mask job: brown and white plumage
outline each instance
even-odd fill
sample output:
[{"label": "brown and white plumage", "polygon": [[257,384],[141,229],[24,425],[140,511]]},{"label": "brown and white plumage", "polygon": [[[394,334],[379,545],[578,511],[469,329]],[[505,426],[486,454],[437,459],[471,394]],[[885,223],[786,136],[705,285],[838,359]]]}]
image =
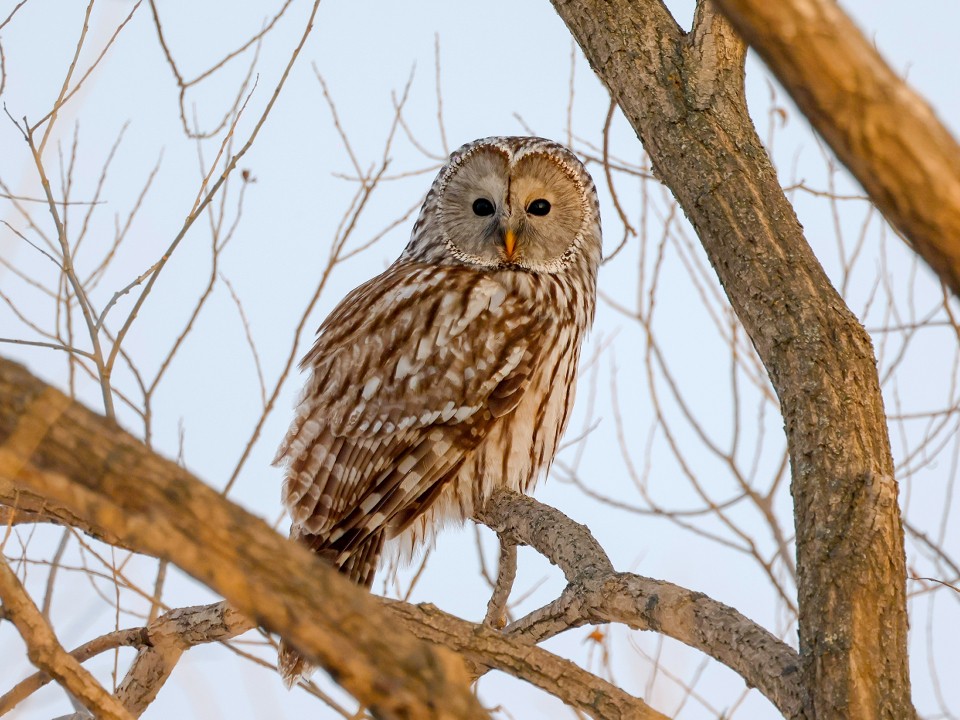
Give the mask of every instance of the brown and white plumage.
[{"label": "brown and white plumage", "polygon": [[[293,422],[275,460],[287,466],[282,498],[293,519],[291,533],[360,584],[370,587],[385,541],[395,541],[411,552],[445,520],[465,520],[499,487],[528,492],[551,463],[572,406],[580,344],[594,314],[597,269],[601,252],[598,202],[593,182],[577,158],[560,145],[540,138],[508,137],[480,139],[457,150],[440,172],[425,201],[405,252],[388,270],[349,293],[322,324],[317,341],[300,366],[311,371]],[[295,651],[282,646],[279,669],[289,684],[309,670]]]}]

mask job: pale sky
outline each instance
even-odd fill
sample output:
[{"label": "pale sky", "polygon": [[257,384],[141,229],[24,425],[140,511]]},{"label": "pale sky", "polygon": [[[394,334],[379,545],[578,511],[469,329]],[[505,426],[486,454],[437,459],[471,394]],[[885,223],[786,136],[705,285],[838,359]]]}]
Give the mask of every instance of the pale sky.
[{"label": "pale sky", "polygon": [[[334,129],[315,71],[324,77],[361,167],[379,164],[393,102],[413,73],[404,119],[420,143],[438,156],[482,135],[535,133],[567,142],[572,39],[548,2],[508,1],[399,3],[327,0],[320,5],[316,27],[253,148],[240,164],[257,180],[246,187],[242,219],[218,267],[241,300],[270,390],[287,356],[297,321],[323,270],[331,240],[354,192],[351,162]],[[124,123],[129,122],[77,263],[93,269],[161,156],[160,171],[123,247],[93,297],[99,306],[153,263],[177,232],[198,189],[197,148],[180,131],[175,84],[159,48],[147,5],[140,7],[94,75],[61,114],[45,158],[51,175],[59,178],[56,142],[68,153],[76,122],[79,134],[74,199],[91,199],[105,157]],[[223,488],[261,411],[257,375],[235,302],[220,280],[154,400],[154,445],[170,457],[182,453],[189,469],[214,487]],[[648,476],[652,495],[674,507],[696,502],[661,434],[647,445],[652,416],[641,329],[603,303],[584,360],[602,348],[595,381],[587,368],[568,439],[592,428],[578,470],[593,490],[639,505],[617,442],[609,386],[615,364],[623,420],[631,433],[631,461]],[[659,519],[613,510],[553,476],[535,494],[591,528],[618,567],[702,591],[779,633],[785,619],[755,562]],[[912,4],[860,0],[841,3],[954,132],[960,132],[957,32],[960,4],[943,0]],[[191,649],[144,718],[225,718],[338,717],[302,691],[285,692],[278,678],[214,646]],[[675,249],[664,259],[656,326],[678,383],[712,437],[729,442],[731,409],[728,359]],[[75,46],[84,4],[33,0],[0,33],[8,80],[2,99],[12,117],[36,120],[50,109]],[[210,224],[201,217],[171,260],[124,346],[150,376],[183,326],[210,273]],[[168,43],[185,77],[193,77],[253,33],[278,3],[206,2],[160,8]],[[489,590],[477,574],[474,529],[445,531],[413,596],[476,621],[482,617]],[[914,298],[918,316],[938,301],[939,288],[889,231],[882,237],[875,217],[848,295],[868,327],[894,322],[871,299],[881,243],[886,245],[894,287]],[[918,336],[885,398],[888,407],[914,413],[946,405],[957,341],[945,332]],[[280,517],[280,472],[269,465],[301,382],[296,375],[287,383],[230,496],[271,523]],[[631,647],[656,652],[656,637],[620,632],[611,642],[615,681],[667,714],[675,713],[682,694]],[[65,573],[54,601],[56,628],[68,648],[113,628],[117,618],[80,573]],[[941,596],[935,611],[942,632],[930,640],[923,625],[913,624],[913,680],[919,712],[932,717],[939,711],[926,662],[930,647],[943,679],[958,676],[960,656],[944,637],[958,625],[957,604]],[[825,190],[824,153],[780,88],[775,99],[789,119],[776,128],[773,154],[785,184],[800,181]],[[311,317],[298,356],[303,354],[315,328],[346,291],[385,268],[402,251],[414,219],[410,217],[373,247],[336,270]],[[258,83],[236,134],[244,140],[268,99],[309,9],[296,1],[262,46]],[[373,195],[348,247],[358,247],[414,205],[433,180],[434,170],[385,184]],[[574,53],[572,133],[596,144],[609,100],[577,48]],[[938,518],[956,469],[947,451],[913,477],[904,494],[909,518]],[[559,703],[509,678],[492,673],[479,684],[485,704],[505,703],[514,718],[559,718]],[[187,95],[187,110],[206,128],[217,123],[250,63],[249,52]],[[835,282],[840,282],[835,225],[828,202],[800,193],[796,210],[818,255]],[[15,195],[37,196],[35,170],[17,130],[5,119],[0,125],[0,177]],[[640,181],[619,176],[616,186],[633,223],[648,230],[647,273],[669,208],[667,193],[651,184],[648,215],[641,217]],[[738,702],[744,683],[731,672],[711,664],[695,688],[712,706],[688,700],[679,718],[708,718]],[[702,450],[674,403],[665,402],[697,477],[722,498],[733,485],[721,463]],[[601,272],[600,289],[617,302],[634,307],[641,250],[636,238]],[[540,558],[523,551],[515,595],[533,589],[520,614],[554,598],[563,579]],[[126,0],[101,0],[94,11],[81,68],[87,67],[132,5]],[[50,350],[3,345],[0,350],[59,387],[66,386],[64,357]],[[5,228],[0,228],[0,255],[36,278],[53,278],[50,263]],[[749,102],[761,137],[769,138],[770,79],[752,55],[747,68]],[[18,635],[6,623],[0,626],[0,657],[5,658],[0,693],[30,672]],[[50,327],[52,306],[0,266],[0,285],[37,323]],[[762,426],[758,466],[772,472],[782,448],[781,419],[773,412],[757,422],[749,410],[747,434]],[[424,171],[433,166],[401,131],[390,154],[389,174]],[[10,717],[47,718],[69,711],[61,692],[48,687]],[[211,593],[177,573],[163,596],[171,606],[209,603]],[[690,680],[703,656],[668,641],[661,650],[670,670]],[[613,123],[612,148],[625,161],[640,162],[643,149],[619,114]],[[608,254],[618,245],[622,229],[596,164]],[[584,628],[549,641],[546,648],[589,662]],[[867,206],[843,203],[839,225],[852,248]],[[769,719],[777,714],[757,692],[748,695],[735,717]],[[36,338],[4,305],[0,304],[0,337]],[[440,49],[445,148],[436,121],[435,37]],[[60,540],[57,529],[39,528],[30,541],[31,558]],[[960,688],[948,682],[939,688],[949,708],[960,713]],[[151,587],[155,564],[144,562],[129,570],[144,587]],[[0,198],[0,217],[26,233],[23,217]],[[670,3],[683,26],[689,26],[693,3]],[[109,684],[112,655],[89,664]],[[875,335],[882,368],[897,353]],[[85,383],[78,394],[99,410],[97,388]],[[121,422],[142,436],[142,424],[125,408]],[[113,310],[114,329],[131,306],[127,297]],[[136,396],[130,373],[120,372],[117,386]],[[239,177],[229,190],[227,218],[233,218]],[[42,596],[45,568],[31,568],[37,593]],[[840,176],[838,192],[858,195],[861,190]],[[73,208],[69,222],[76,233],[86,209]],[[37,209],[35,222],[50,233],[50,216]],[[755,441],[745,440],[742,461],[749,466]],[[781,491],[777,507],[789,518],[789,497]],[[576,447],[557,458],[568,465],[578,460]],[[953,528],[946,546],[960,548],[960,534]],[[136,617],[120,615],[120,627],[140,624]],[[0,2],[1,19],[15,4]],[[893,430],[895,454],[903,441]],[[722,533],[715,520],[703,526]]]}]

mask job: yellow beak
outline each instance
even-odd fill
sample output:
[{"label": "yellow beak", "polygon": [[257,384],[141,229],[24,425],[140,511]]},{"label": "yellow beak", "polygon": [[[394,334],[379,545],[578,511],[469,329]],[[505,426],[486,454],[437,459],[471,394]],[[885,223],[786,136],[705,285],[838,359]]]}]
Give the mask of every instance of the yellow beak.
[{"label": "yellow beak", "polygon": [[516,240],[515,233],[511,230],[507,229],[505,233],[504,242],[507,258],[508,260],[512,260],[515,248]]}]

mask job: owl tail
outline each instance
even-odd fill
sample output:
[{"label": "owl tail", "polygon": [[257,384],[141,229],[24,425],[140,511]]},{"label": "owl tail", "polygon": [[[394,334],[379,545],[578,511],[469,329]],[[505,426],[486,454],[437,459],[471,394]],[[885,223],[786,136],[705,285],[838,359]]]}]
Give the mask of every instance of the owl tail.
[{"label": "owl tail", "polygon": [[[376,532],[358,543],[350,555],[336,566],[340,572],[359,585],[369,590],[372,585],[385,539],[384,532]],[[290,690],[301,678],[306,679],[317,669],[310,664],[291,646],[285,640],[281,640],[279,647],[278,662],[278,669],[285,686]],[[317,536],[305,535],[297,538],[324,558],[335,554],[338,549],[327,547]]]}]

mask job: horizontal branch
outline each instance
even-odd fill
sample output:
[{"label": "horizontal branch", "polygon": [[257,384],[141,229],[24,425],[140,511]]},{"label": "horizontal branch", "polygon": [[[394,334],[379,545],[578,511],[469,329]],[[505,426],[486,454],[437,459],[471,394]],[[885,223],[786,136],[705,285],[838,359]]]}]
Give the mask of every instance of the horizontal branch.
[{"label": "horizontal branch", "polygon": [[126,550],[143,552],[128,545],[123,540],[96,523],[92,523],[79,516],[63,504],[41,496],[12,482],[8,477],[0,473],[0,526],[4,527],[25,524],[50,523],[75,528],[96,539],[113,546]]}]

